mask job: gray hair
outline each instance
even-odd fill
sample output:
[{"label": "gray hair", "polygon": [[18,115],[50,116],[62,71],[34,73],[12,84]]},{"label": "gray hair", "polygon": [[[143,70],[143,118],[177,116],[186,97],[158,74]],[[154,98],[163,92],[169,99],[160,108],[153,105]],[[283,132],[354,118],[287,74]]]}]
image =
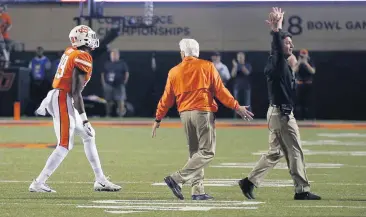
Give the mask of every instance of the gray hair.
[{"label": "gray hair", "polygon": [[194,39],[183,38],[179,43],[180,51],[184,52],[185,57],[186,56],[190,56],[199,57],[199,43]]}]

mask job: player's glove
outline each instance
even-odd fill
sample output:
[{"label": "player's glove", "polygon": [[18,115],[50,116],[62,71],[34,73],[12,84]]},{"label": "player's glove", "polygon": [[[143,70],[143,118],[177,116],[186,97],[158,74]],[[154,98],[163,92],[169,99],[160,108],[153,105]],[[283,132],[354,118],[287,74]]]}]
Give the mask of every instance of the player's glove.
[{"label": "player's glove", "polygon": [[80,116],[83,122],[83,126],[84,130],[88,136],[93,137],[95,136],[95,131],[92,127],[90,123],[87,118],[86,114],[85,113],[81,113],[83,114],[80,114]]},{"label": "player's glove", "polygon": [[84,130],[87,134],[88,135],[91,137],[94,137],[95,135],[95,131],[92,127],[89,121],[87,120],[83,122],[83,126]]}]

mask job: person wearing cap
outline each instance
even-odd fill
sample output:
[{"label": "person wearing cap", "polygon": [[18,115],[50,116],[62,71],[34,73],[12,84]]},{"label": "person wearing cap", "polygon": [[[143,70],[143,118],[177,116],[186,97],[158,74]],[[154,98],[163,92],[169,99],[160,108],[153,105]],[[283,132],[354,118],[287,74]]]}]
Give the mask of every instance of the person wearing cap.
[{"label": "person wearing cap", "polygon": [[225,86],[230,79],[231,78],[230,73],[227,66],[221,62],[221,56],[219,52],[214,52],[211,57],[211,59],[217,71],[218,71],[222,81],[224,84]]},{"label": "person wearing cap", "polygon": [[310,109],[311,104],[312,88],[313,78],[316,71],[315,66],[311,59],[310,59],[308,50],[304,49],[301,49],[298,58],[297,63],[293,69],[295,73],[297,86],[296,91],[297,100],[296,103],[296,112],[297,118],[306,119],[313,118]]},{"label": "person wearing cap", "polygon": [[[250,76],[252,72],[252,67],[250,63],[246,62],[246,57],[244,52],[238,52],[237,54],[237,58],[232,61],[233,67],[231,73],[233,80],[234,78],[233,90],[233,94],[236,99],[242,99],[240,102],[245,105],[250,107],[251,103],[251,85]],[[236,115],[234,112],[234,117],[235,119]],[[248,108],[251,110],[251,107]]]},{"label": "person wearing cap", "polygon": [[234,110],[245,120],[251,120],[253,115],[245,106],[240,106],[239,104],[224,85],[213,63],[205,60],[199,59],[199,45],[197,41],[193,39],[183,38],[179,44],[182,62],[169,71],[167,80],[164,92],[158,104],[156,112],[155,121],[152,128],[152,137],[156,137],[156,131],[167,112],[176,102],[178,111],[184,128],[189,148],[189,157],[188,161],[184,167],[169,176],[165,177],[164,181],[176,197],[182,200],[184,199],[181,189],[184,183],[190,182],[192,187],[191,190],[192,200],[207,200],[213,198],[205,192],[203,183],[204,177],[204,167],[210,163],[214,158],[216,146],[215,113],[219,109],[214,98],[220,100],[225,106]]},{"label": "person wearing cap", "polygon": [[251,199],[255,199],[253,191],[255,187],[260,187],[265,177],[271,169],[275,167],[281,158],[285,157],[289,171],[294,183],[295,192],[294,197],[295,200],[319,200],[322,198],[310,192],[310,186],[305,167],[304,157],[300,137],[299,128],[293,113],[293,109],[295,93],[295,79],[290,65],[288,59],[292,54],[293,46],[291,34],[282,30],[283,17],[284,13],[281,9],[274,8],[267,21],[271,29],[272,39],[272,45],[271,54],[267,61],[264,72],[266,77],[269,97],[269,108],[267,113],[267,117],[269,132],[269,151],[262,155],[260,159],[247,177],[239,181],[239,187],[246,198]]}]

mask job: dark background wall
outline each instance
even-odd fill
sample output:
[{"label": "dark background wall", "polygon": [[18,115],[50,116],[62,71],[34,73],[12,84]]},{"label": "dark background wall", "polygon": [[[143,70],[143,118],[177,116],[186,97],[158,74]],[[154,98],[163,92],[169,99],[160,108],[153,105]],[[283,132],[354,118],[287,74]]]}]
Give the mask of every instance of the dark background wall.
[{"label": "dark background wall", "polygon": [[[317,72],[315,76],[314,83],[313,103],[315,115],[317,119],[325,119],[366,120],[365,104],[366,98],[366,75],[365,71],[366,62],[365,58],[366,52],[310,52],[310,56],[315,63]],[[180,62],[179,51],[156,52],[155,56],[157,64],[157,69],[154,73],[151,68],[151,63],[152,51],[144,52],[121,52],[121,57],[128,63],[130,70],[130,80],[127,87],[128,101],[134,105],[136,116],[149,117],[153,117],[157,103],[163,91],[169,69]],[[252,80],[252,108],[257,118],[265,118],[266,111],[268,106],[267,91],[265,80],[263,73],[264,64],[268,56],[268,52],[246,52],[247,56],[247,61],[251,63],[253,67]],[[108,58],[107,54],[95,60],[94,70],[92,78],[87,87],[84,91],[84,95],[95,94],[103,97],[100,81],[101,66]],[[27,65],[29,60],[34,56],[32,52],[12,53],[12,59],[27,60],[24,64]],[[236,57],[236,52],[222,52],[222,60],[231,70],[231,66],[232,59]],[[232,111],[222,107],[218,113],[218,117],[232,117]],[[201,58],[206,59],[210,59],[211,52],[201,52]],[[176,108],[172,108],[167,116],[177,116]],[[50,52],[45,54],[51,59],[56,58],[56,52]],[[230,81],[227,87],[231,88]]]}]

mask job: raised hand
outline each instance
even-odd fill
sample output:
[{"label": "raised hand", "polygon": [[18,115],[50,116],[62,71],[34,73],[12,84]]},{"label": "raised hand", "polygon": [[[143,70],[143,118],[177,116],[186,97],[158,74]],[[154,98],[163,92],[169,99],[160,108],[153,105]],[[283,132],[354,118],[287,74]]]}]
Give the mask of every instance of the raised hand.
[{"label": "raised hand", "polygon": [[273,7],[271,12],[269,13],[269,17],[267,21],[266,19],[266,23],[270,26],[273,31],[279,31],[277,30],[282,29],[282,25],[285,12],[284,11],[283,12],[281,8]]}]

